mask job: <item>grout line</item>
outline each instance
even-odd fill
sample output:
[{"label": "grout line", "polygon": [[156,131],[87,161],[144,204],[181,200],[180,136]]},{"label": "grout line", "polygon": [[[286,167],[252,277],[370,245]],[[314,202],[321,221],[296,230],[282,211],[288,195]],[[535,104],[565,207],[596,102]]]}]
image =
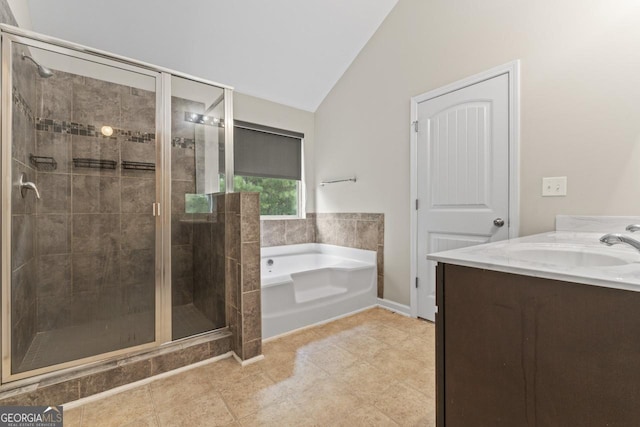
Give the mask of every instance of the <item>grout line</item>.
[{"label": "grout line", "polygon": [[[233,417],[234,421],[239,422],[240,418],[233,412],[222,394],[222,392],[217,389],[215,391],[219,396],[226,408],[229,414]],[[216,386],[212,384],[214,388]]]},{"label": "grout line", "polygon": [[[84,420],[84,407],[80,407],[80,420],[79,425],[82,426],[83,426]],[[64,412],[64,407],[63,410]]]},{"label": "grout line", "polygon": [[[381,395],[388,395],[393,386],[396,390],[400,386],[405,389],[410,393],[414,393],[421,398],[421,401],[426,401],[430,406],[432,398],[428,396],[423,392],[410,385],[404,380],[399,377],[394,376],[393,380],[385,387],[383,387]],[[260,408],[256,411],[252,411],[251,414],[259,414],[289,399],[296,407],[301,409],[300,420],[307,419],[308,414],[304,410],[296,401],[294,392],[287,391],[281,398],[265,406]],[[234,421],[240,423],[240,419],[227,403],[220,390],[213,382],[209,381],[214,387],[213,393],[220,397],[228,412],[233,417]],[[363,319],[363,323],[382,321],[390,316],[380,309],[372,312],[372,317]],[[359,403],[355,405],[352,411],[357,408],[372,405],[375,407],[375,402],[371,402],[352,391],[344,391],[351,396],[354,396]],[[309,360],[310,365],[314,366],[322,372],[326,372],[329,381],[340,380],[340,372],[333,372],[326,371],[315,363]],[[397,423],[396,418],[402,415],[396,413],[394,417],[385,410],[379,409],[380,413],[395,424]],[[261,372],[272,382],[277,382],[269,372],[263,369]],[[368,364],[368,358],[361,355],[353,355],[356,359]],[[300,391],[298,394],[312,389],[314,385],[312,384]],[[381,370],[377,365],[371,365],[374,370]],[[156,406],[153,401],[153,394],[151,393],[152,404],[155,409]],[[156,422],[159,423],[158,413],[156,410]],[[331,422],[337,418],[330,416]],[[410,318],[403,321],[406,322],[411,322]],[[333,336],[340,332],[334,332]],[[338,344],[337,348],[342,348]],[[406,420],[399,419],[401,422]],[[295,349],[292,350],[295,354]],[[251,375],[246,377],[251,378]]]},{"label": "grout line", "polygon": [[[157,426],[161,426],[160,420],[159,417],[159,411],[155,401],[151,387],[148,387],[148,393],[149,391],[151,405],[153,408],[154,418],[156,422]],[[84,408],[84,406],[81,407]]]}]

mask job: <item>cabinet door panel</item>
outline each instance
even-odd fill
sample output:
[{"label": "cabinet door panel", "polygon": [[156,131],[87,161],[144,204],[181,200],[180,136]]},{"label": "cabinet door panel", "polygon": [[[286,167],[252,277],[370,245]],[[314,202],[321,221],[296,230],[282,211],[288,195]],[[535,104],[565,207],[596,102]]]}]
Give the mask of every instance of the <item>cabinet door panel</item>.
[{"label": "cabinet door panel", "polygon": [[499,280],[492,280],[480,270],[446,266],[446,273],[444,298],[446,306],[444,347],[446,352],[445,365],[445,410],[447,426],[504,426],[513,427],[527,424],[526,404],[527,394],[525,373],[522,368],[526,355],[524,307],[526,303],[518,288]]},{"label": "cabinet door panel", "polygon": [[450,265],[439,266],[438,276],[443,278],[440,289],[439,304],[442,308],[437,325],[440,336],[438,353],[441,378],[438,387],[439,410],[444,412],[444,417],[439,417],[439,426],[455,427],[460,426],[601,426],[605,425],[634,426],[640,419],[640,407],[635,399],[640,393],[640,293]]}]

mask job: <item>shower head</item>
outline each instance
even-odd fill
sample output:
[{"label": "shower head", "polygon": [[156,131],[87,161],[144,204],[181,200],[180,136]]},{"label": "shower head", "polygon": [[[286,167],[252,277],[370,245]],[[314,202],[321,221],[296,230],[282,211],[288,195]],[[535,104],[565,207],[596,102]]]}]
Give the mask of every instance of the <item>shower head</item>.
[{"label": "shower head", "polygon": [[37,62],[31,57],[23,53],[22,58],[23,60],[28,59],[34,63],[37,67],[37,71],[41,78],[48,78],[54,75],[53,71]]}]

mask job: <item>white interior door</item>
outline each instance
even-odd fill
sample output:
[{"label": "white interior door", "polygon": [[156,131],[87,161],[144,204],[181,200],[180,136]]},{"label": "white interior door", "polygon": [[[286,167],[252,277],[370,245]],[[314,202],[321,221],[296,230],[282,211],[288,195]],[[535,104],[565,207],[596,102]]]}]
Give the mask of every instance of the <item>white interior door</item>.
[{"label": "white interior door", "polygon": [[417,176],[418,211],[417,216],[417,312],[419,317],[434,321],[435,307],[435,262],[425,260],[428,253],[454,249],[508,238],[509,204],[509,82],[507,73],[418,103]]}]

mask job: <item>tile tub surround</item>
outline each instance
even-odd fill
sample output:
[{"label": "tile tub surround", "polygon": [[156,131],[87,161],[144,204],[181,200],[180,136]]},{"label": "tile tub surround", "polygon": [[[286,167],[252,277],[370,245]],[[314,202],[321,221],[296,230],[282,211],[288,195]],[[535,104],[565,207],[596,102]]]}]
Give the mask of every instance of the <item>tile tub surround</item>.
[{"label": "tile tub surround", "polygon": [[382,299],[384,295],[384,214],[370,213],[308,213],[306,219],[265,220],[261,221],[262,238],[261,243],[262,247],[289,245],[305,243],[323,243],[360,249],[373,250],[377,252],[378,287],[377,296]]},{"label": "tile tub surround", "polygon": [[433,324],[395,314],[380,307],[264,343],[264,360],[243,367],[228,358],[182,372],[79,406],[72,403],[64,409],[65,422],[72,426],[100,426],[101,415],[109,414],[103,422],[113,426],[135,425],[156,426],[211,426],[216,425],[241,426],[374,426],[433,426],[435,421],[435,345]]},{"label": "tile tub surround", "polygon": [[259,193],[231,193],[224,196],[226,208],[225,217],[225,225],[226,263],[225,267],[226,282],[227,324],[234,337],[232,348],[236,355],[242,360],[249,360],[262,354],[261,286],[260,281],[260,230],[259,207]]},{"label": "tile tub surround", "polygon": [[222,330],[205,337],[200,337],[177,343],[172,343],[161,348],[139,353],[114,361],[103,362],[95,366],[68,373],[62,373],[33,384],[18,386],[10,383],[0,388],[0,406],[15,405],[56,405],[86,397],[143,379],[230,352],[232,337],[228,330]]}]

